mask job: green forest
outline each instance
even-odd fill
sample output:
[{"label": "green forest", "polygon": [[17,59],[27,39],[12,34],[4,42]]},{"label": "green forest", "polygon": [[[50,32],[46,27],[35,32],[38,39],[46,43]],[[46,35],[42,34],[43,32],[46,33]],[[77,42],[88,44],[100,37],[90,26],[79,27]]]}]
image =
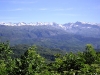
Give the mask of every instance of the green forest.
[{"label": "green forest", "polygon": [[[57,49],[55,49],[56,51],[47,49],[40,47],[34,45],[30,47],[31,46],[24,46],[23,53],[20,50],[21,50],[21,47],[20,45],[15,47],[10,47],[9,42],[0,42],[0,75],[99,75],[100,73],[100,53],[95,50],[91,44],[87,44],[84,51],[83,52],[79,52],[75,53],[71,52],[65,53],[66,52],[61,52],[61,50]],[[16,54],[16,50],[19,49],[20,49],[17,53],[17,56]],[[43,52],[45,53],[42,53]],[[47,60],[48,59],[50,60]]]}]

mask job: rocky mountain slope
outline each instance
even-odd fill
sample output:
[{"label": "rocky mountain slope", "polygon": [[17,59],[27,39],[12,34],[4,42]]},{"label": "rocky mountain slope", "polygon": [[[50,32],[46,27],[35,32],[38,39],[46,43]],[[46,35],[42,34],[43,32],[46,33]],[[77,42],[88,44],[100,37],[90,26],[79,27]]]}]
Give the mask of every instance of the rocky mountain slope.
[{"label": "rocky mountain slope", "polygon": [[47,47],[54,48],[58,48],[69,51],[70,50],[81,50],[85,49],[81,47],[83,47],[88,43],[94,44],[95,48],[100,48],[100,25],[95,23],[94,24],[82,22],[78,22],[78,21],[74,23],[59,24],[55,23],[44,23],[40,22],[34,23],[23,23],[25,22],[19,23],[0,23],[0,40],[3,41],[9,40],[11,44],[11,45],[20,44],[35,44]]}]

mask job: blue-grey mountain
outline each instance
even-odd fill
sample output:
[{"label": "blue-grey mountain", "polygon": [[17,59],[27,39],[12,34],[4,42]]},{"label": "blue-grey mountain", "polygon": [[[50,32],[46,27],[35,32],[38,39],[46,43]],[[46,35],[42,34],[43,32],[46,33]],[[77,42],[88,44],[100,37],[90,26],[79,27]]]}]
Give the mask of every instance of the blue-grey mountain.
[{"label": "blue-grey mountain", "polygon": [[9,40],[11,44],[11,45],[20,44],[30,44],[30,45],[34,44],[47,47],[54,48],[58,48],[69,51],[70,50],[78,51],[81,50],[85,49],[83,47],[88,43],[89,43],[93,44],[95,48],[100,48],[100,25],[95,23],[94,24],[90,23],[80,22],[76,21],[78,22],[72,23],[59,24],[55,23],[45,23],[47,22],[43,23],[42,22],[32,23],[27,23],[21,22],[23,23],[0,23],[0,40],[3,41]]}]

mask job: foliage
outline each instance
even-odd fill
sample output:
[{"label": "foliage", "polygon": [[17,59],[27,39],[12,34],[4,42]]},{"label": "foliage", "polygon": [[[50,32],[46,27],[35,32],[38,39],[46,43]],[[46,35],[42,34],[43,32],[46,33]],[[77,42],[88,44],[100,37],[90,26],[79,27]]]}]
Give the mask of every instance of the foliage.
[{"label": "foliage", "polygon": [[13,58],[11,57],[13,53],[9,45],[9,43],[0,43],[0,75],[99,75],[100,73],[100,53],[96,53],[96,52],[91,44],[87,44],[86,46],[86,50],[83,52],[71,53],[73,52],[67,53],[64,55],[60,54],[56,54],[55,57],[55,61],[50,63],[46,63],[45,59],[37,53],[37,47],[35,46],[30,47],[25,53],[18,58]]},{"label": "foliage", "polygon": [[[46,59],[46,60],[48,63],[55,60],[55,56],[54,55],[58,53],[62,54],[63,55],[67,52],[60,49],[56,49],[44,47],[40,46],[36,46],[36,52]],[[19,58],[20,56],[24,54],[24,52],[26,52],[27,51],[29,47],[32,47],[30,45],[20,44],[18,45],[12,46],[11,49],[12,49],[14,53],[13,57],[15,58]]]},{"label": "foliage", "polygon": [[86,61],[86,64],[93,64],[96,60],[96,56],[97,58],[96,53],[96,52],[91,44],[87,44],[86,49],[84,52],[84,56]]},{"label": "foliage", "polygon": [[8,42],[4,43],[0,43],[0,75],[7,75],[8,71],[9,73],[13,70],[14,66],[14,63],[12,58],[11,57],[12,53],[13,54],[12,50],[11,50]]}]

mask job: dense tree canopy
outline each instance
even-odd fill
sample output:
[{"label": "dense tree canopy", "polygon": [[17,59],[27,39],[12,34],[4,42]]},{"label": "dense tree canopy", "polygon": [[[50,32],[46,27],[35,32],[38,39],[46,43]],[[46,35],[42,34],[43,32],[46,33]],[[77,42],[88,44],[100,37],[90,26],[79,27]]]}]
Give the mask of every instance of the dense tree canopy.
[{"label": "dense tree canopy", "polygon": [[35,46],[33,46],[29,48],[28,49],[25,53],[18,58],[12,58],[12,55],[13,53],[9,45],[9,43],[0,43],[0,75],[97,75],[95,74],[99,75],[100,73],[100,53],[96,53],[96,52],[91,44],[87,44],[86,46],[86,50],[83,52],[71,53],[73,52],[67,53],[64,55],[60,54],[56,54],[55,57],[55,58],[54,62],[48,63],[46,63],[45,58],[44,58],[37,53],[37,47]]}]

